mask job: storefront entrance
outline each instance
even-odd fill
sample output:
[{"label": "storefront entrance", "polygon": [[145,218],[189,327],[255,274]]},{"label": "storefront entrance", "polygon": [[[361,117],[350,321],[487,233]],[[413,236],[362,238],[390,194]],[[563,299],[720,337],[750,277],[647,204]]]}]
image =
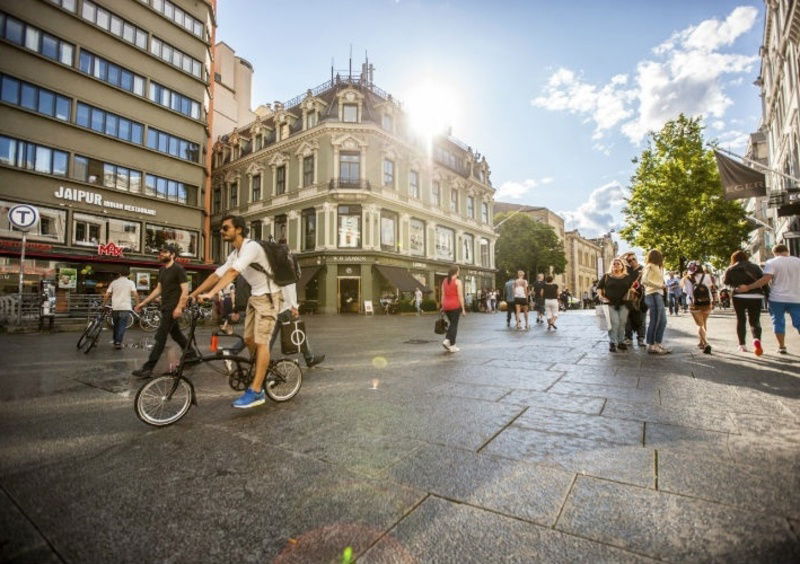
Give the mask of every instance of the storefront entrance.
[{"label": "storefront entrance", "polygon": [[361,296],[360,291],[360,277],[337,277],[337,289],[339,309],[339,313],[359,313]]}]

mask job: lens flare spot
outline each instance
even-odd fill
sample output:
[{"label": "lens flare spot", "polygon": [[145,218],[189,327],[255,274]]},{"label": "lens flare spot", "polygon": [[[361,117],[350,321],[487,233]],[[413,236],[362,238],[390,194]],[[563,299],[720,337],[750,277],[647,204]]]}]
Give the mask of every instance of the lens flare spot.
[{"label": "lens flare spot", "polygon": [[379,379],[372,379],[371,384],[372,384],[370,389],[375,390],[377,390],[379,385],[380,381]]},{"label": "lens flare spot", "polygon": [[381,356],[378,356],[373,358],[372,363],[373,367],[380,369],[386,368],[388,364],[388,362],[385,358]]}]

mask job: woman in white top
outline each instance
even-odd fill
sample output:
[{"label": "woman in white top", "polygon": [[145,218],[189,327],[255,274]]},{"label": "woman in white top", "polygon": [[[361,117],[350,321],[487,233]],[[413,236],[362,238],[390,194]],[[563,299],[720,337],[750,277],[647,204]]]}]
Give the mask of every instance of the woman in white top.
[{"label": "woman in white top", "polygon": [[[713,299],[712,290],[714,283],[712,276],[700,265],[692,260],[687,267],[689,274],[684,278],[683,286],[689,305],[690,312],[698,329],[699,342],[698,347],[706,354],[710,354],[712,349],[707,339],[707,320],[713,308]],[[705,288],[697,288],[701,285]]]},{"label": "woman in white top", "polygon": [[514,289],[514,295],[516,318],[516,329],[521,329],[520,322],[520,312],[524,313],[525,323],[525,329],[529,330],[528,309],[528,283],[524,277],[525,273],[521,269],[517,273],[517,278],[514,282],[513,291]]}]

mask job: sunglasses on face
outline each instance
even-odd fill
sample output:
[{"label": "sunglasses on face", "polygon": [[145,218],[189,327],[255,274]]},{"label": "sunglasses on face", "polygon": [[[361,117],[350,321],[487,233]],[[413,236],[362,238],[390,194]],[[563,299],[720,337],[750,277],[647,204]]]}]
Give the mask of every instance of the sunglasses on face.
[{"label": "sunglasses on face", "polygon": [[231,228],[231,226],[229,225],[223,225],[220,227],[220,231],[225,232],[229,231]]}]

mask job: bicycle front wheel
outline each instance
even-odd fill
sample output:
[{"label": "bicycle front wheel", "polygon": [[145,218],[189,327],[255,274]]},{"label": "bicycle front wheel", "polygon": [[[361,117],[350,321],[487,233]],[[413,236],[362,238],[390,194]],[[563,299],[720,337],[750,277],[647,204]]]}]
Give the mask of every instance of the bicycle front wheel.
[{"label": "bicycle front wheel", "polygon": [[160,323],[160,312],[154,311],[149,311],[143,310],[140,317],[140,326],[144,331],[149,332],[155,331],[158,327]]},{"label": "bicycle front wheel", "polygon": [[296,362],[286,359],[280,359],[273,364],[269,371],[265,380],[264,387],[266,393],[273,401],[280,402],[286,401],[294,397],[298,392],[302,384],[302,371]]},{"label": "bicycle front wheel", "polygon": [[152,379],[142,386],[136,394],[135,403],[135,410],[138,418],[146,424],[161,427],[175,423],[187,413],[191,406],[193,394],[191,384],[185,377],[163,376]]},{"label": "bicycle front wheel", "polygon": [[100,319],[95,319],[87,330],[87,334],[85,338],[83,352],[87,355],[95,345],[103,329],[103,321]]}]

